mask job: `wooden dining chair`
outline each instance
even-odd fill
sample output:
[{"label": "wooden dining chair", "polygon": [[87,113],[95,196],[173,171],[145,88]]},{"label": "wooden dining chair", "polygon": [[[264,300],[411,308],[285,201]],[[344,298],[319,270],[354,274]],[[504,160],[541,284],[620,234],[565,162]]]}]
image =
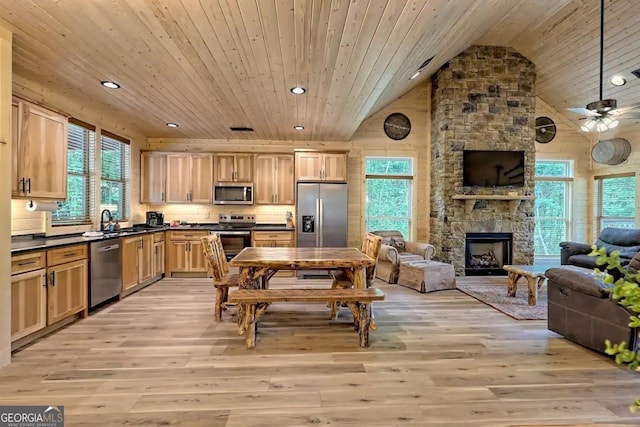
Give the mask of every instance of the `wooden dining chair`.
[{"label": "wooden dining chair", "polygon": [[226,258],[221,240],[218,234],[216,233],[201,238],[204,254],[206,259],[216,292],[215,303],[214,307],[215,313],[215,321],[222,321],[222,311],[227,308],[225,305],[228,300],[229,288],[238,286],[239,280],[239,274],[229,274],[229,266]]},{"label": "wooden dining chair", "polygon": [[[367,288],[371,287],[375,278],[375,272],[378,256],[382,243],[382,237],[370,233],[366,233],[363,240],[360,251],[372,258],[376,261],[373,265],[367,266],[365,270],[365,287]],[[332,285],[332,289],[339,288],[349,288],[353,286],[352,282],[348,276],[341,270],[334,270],[329,273],[333,280]],[[327,305],[331,308],[330,314],[330,318],[335,318],[338,312],[339,303],[335,302],[331,302]]]}]

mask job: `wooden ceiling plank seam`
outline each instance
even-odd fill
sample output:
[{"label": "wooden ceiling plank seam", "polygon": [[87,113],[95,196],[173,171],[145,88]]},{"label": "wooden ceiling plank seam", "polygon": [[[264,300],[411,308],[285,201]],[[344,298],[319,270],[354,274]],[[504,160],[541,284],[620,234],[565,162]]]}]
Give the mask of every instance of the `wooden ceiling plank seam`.
[{"label": "wooden ceiling plank seam", "polygon": [[[406,60],[406,53],[401,59],[398,53],[402,50],[399,48],[410,33],[412,29],[421,20],[425,20],[420,30],[424,28],[429,28],[428,23],[439,16],[438,15],[432,16],[427,10],[427,3],[413,1],[407,3],[405,7],[415,11],[416,7],[419,11],[412,13],[403,13],[400,18],[405,18],[409,17],[407,22],[402,19],[396,21],[384,47],[376,59],[375,63],[369,68],[370,71],[358,93],[355,103],[353,103],[355,110],[347,110],[349,115],[354,118],[347,135],[350,139],[360,123],[367,115],[373,104],[367,105],[367,101],[377,97],[381,95],[384,89],[380,84],[383,80],[384,73],[394,64],[400,64]],[[439,2],[440,6],[444,6],[444,2]]]},{"label": "wooden ceiling plank seam", "polygon": [[[245,83],[256,88],[256,83],[260,83],[259,71],[255,62],[250,60],[253,56],[252,47],[249,38],[249,31],[241,12],[239,3],[233,0],[223,1],[224,6],[222,10],[225,15],[228,30],[235,42],[235,47],[242,60],[247,78]],[[251,103],[252,113],[259,117],[264,117],[263,125],[264,129],[256,130],[258,134],[262,133],[261,139],[272,139],[268,137],[276,132],[272,121],[268,120],[269,115],[268,111],[265,107],[267,103],[264,90],[254,91],[255,98]],[[235,25],[229,27],[229,22],[235,22]],[[234,16],[238,18],[234,20]]]},{"label": "wooden ceiling plank seam", "polygon": [[402,17],[403,12],[409,8],[408,3],[394,0],[388,3],[388,7],[384,10],[381,21],[387,24],[377,27],[371,39],[367,53],[363,60],[358,73],[358,77],[349,88],[348,96],[343,104],[341,114],[353,118],[352,111],[355,102],[366,83],[371,76],[371,72],[372,68],[385,49],[390,35],[397,24],[398,20]]},{"label": "wooden ceiling plank seam", "polygon": [[[309,63],[309,51],[305,47],[311,45],[311,17],[313,2],[312,0],[292,0],[294,19],[293,26],[295,69],[295,80],[293,83],[297,86],[308,88],[309,78],[309,70],[307,66]],[[295,101],[296,107],[296,115],[298,123],[305,123],[305,136],[309,133],[310,123],[307,116],[307,101],[309,94],[303,97],[297,96]]]},{"label": "wooden ceiling plank seam", "polygon": [[[221,108],[217,108],[225,113],[222,117],[218,116],[217,119],[229,120],[230,117],[238,117],[244,115],[244,111],[240,108],[239,103],[229,102],[224,102],[235,96],[228,85],[219,85],[215,72],[219,71],[219,65],[213,60],[213,56],[208,46],[205,42],[202,34],[194,19],[194,15],[200,17],[204,16],[201,9],[189,8],[182,1],[178,3],[170,3],[174,6],[172,10],[179,30],[184,34],[185,40],[181,49],[191,48],[194,54],[200,61],[192,62],[192,66],[202,77],[204,81],[208,83],[209,90],[208,95],[212,96]],[[195,33],[196,37],[189,37],[185,30],[191,28]],[[224,98],[219,97],[218,94],[225,94]]]},{"label": "wooden ceiling plank seam", "polygon": [[[68,47],[68,39],[65,45],[59,44],[61,50],[56,50],[51,47],[56,45],[56,37],[48,37],[47,40],[48,40],[47,44],[39,44],[43,47],[58,59],[65,56],[68,60],[63,63],[67,65],[71,62],[70,60],[71,54],[65,55],[61,52],[65,52]],[[95,85],[96,89],[92,89],[87,95],[94,94],[104,89],[96,83],[100,80],[96,79],[85,83],[86,77],[85,79],[79,80],[85,82],[82,86],[80,87],[87,87],[91,88]],[[34,34],[34,32],[39,30],[32,29],[28,32],[20,32],[16,33],[16,51],[19,52],[20,38],[31,37],[27,34]],[[94,60],[87,63],[84,61],[82,62],[89,65],[83,68],[86,70],[89,68],[95,69],[97,75],[101,69],[93,67]],[[35,69],[45,69],[39,62]],[[109,109],[117,108],[117,104],[115,105],[109,105]],[[84,59],[86,55],[80,55],[80,60]],[[67,28],[66,24],[60,23],[63,28]],[[40,57],[41,57],[45,54],[42,50]],[[55,26],[46,26],[46,28],[52,28]],[[41,13],[46,13],[43,9]],[[59,81],[57,84],[61,84]]]},{"label": "wooden ceiling plank seam", "polygon": [[[162,46],[166,48],[175,61],[178,68],[184,75],[193,86],[192,96],[201,96],[205,95],[212,101],[205,104],[206,108],[192,108],[191,114],[200,119],[198,123],[205,123],[216,126],[207,116],[222,117],[228,117],[229,110],[221,106],[222,102],[218,99],[216,90],[210,86],[210,80],[206,78],[207,71],[192,61],[194,56],[194,49],[181,28],[187,26],[184,21],[180,24],[176,15],[177,9],[170,6],[164,7],[157,1],[152,0],[146,3],[150,7],[146,10],[154,16],[156,20],[147,20],[147,27],[157,36],[166,37]],[[183,97],[182,102],[183,106],[189,104],[189,99]],[[195,75],[202,78],[189,78]],[[152,21],[155,25],[153,27],[149,26]],[[174,6],[179,3],[170,3]],[[155,9],[150,8],[155,5]]]},{"label": "wooden ceiling plank seam", "polygon": [[[220,66],[220,71],[230,86],[234,87],[234,94],[241,103],[242,109],[246,117],[244,122],[238,123],[228,123],[229,126],[238,126],[253,125],[256,133],[251,135],[252,139],[261,132],[266,132],[265,124],[268,120],[266,114],[263,110],[255,111],[253,105],[255,98],[252,92],[254,88],[250,81],[249,73],[246,67],[246,61],[234,46],[232,42],[234,38],[230,28],[228,20],[219,2],[207,2],[203,7],[214,38],[209,39],[211,44],[220,52],[216,61],[223,62],[230,66]],[[226,134],[227,138],[235,137],[228,128]],[[268,135],[264,133],[262,137]]]},{"label": "wooden ceiling plank seam", "polygon": [[[348,55],[346,62],[338,58],[338,63],[342,62],[346,64],[335,68],[334,73],[338,72],[338,78],[333,79],[328,97],[328,103],[331,107],[322,118],[322,126],[327,127],[334,123],[333,134],[338,135],[342,134],[342,128],[346,122],[351,121],[351,117],[342,114],[345,102],[341,102],[344,97],[344,92],[349,90],[359,75],[363,60],[370,48],[371,37],[378,27],[388,3],[387,1],[368,1],[362,12],[355,8],[356,17],[347,16],[347,23],[345,29],[352,28],[351,33],[343,32],[341,46],[349,45],[348,49],[342,48],[342,56]],[[357,20],[357,13],[362,13],[362,17]],[[344,71],[340,72],[343,67]]]},{"label": "wooden ceiling plank seam", "polygon": [[[456,47],[456,51],[444,56],[449,57],[454,57],[468,47],[467,42],[463,44],[455,41],[459,39],[460,31],[460,27],[464,26],[465,34],[468,35],[484,33],[501,15],[498,8],[491,8],[491,13],[482,15],[475,13],[479,3],[469,5],[465,10],[463,14],[451,25],[447,26],[449,30],[447,33],[441,34],[441,38],[435,38],[441,46],[446,46],[450,49]],[[363,119],[373,111],[378,111],[392,100],[397,98],[403,94],[396,89],[392,83],[394,80],[400,81],[389,73],[382,75],[383,85],[378,81],[376,85],[368,99],[364,104],[369,109],[365,112],[360,112],[359,116]],[[403,40],[402,45],[421,45],[425,37],[414,34],[417,30],[427,24],[417,25],[414,24],[406,34],[405,38],[418,38],[414,43],[407,43]],[[399,53],[402,51],[397,51],[392,58],[390,64],[392,64],[400,58]],[[377,102],[370,102],[377,97]],[[451,10],[450,12],[444,16],[451,15]],[[501,7],[507,7],[504,3]],[[353,132],[358,128],[354,127]]]},{"label": "wooden ceiling plank seam", "polygon": [[[268,65],[271,72],[267,75],[263,73],[262,80],[273,89],[270,103],[275,104],[276,112],[275,120],[282,124],[291,121],[295,108],[289,108],[289,103],[287,102],[286,83],[284,59],[282,54],[283,50],[283,45],[280,33],[280,27],[279,23],[280,17],[277,12],[276,4],[276,0],[271,0],[272,7],[265,7],[265,4],[270,4],[262,0],[256,2],[256,10],[263,36],[262,41],[265,53],[259,52]],[[280,126],[276,126],[277,131],[273,138],[285,140],[287,134],[291,134]],[[268,105],[269,110],[274,110],[274,105]]]},{"label": "wooden ceiling plank seam", "polygon": [[298,107],[299,96],[292,94],[289,89],[297,85],[296,70],[295,27],[295,21],[294,4],[293,0],[280,0],[275,3],[277,31],[279,39],[280,56],[282,61],[283,81],[283,86],[282,90],[284,95],[285,108],[290,114],[291,119],[289,125],[286,129],[286,135],[285,140],[294,140],[303,135],[302,132],[294,130],[293,126],[305,124],[300,121]]},{"label": "wooden ceiling plank seam", "polygon": [[311,0],[313,6],[311,10],[311,30],[315,29],[312,33],[310,40],[312,42],[307,46],[308,56],[308,63],[307,67],[309,80],[305,97],[308,123],[307,132],[314,140],[320,138],[316,134],[316,128],[317,116],[315,113],[317,102],[321,96],[320,89],[323,58],[327,41],[327,35],[329,28],[329,22],[333,5],[333,0]]}]

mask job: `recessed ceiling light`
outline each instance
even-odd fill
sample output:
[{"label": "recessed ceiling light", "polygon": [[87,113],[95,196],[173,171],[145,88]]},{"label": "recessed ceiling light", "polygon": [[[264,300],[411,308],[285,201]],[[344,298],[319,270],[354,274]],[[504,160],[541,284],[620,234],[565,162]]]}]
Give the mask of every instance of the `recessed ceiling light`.
[{"label": "recessed ceiling light", "polygon": [[178,128],[179,126],[178,124],[174,123],[166,123],[166,126],[173,128]]},{"label": "recessed ceiling light", "polygon": [[615,86],[623,86],[625,83],[626,85],[626,79],[623,77],[619,75],[615,75],[611,77],[610,82],[612,84]]},{"label": "recessed ceiling light", "polygon": [[297,86],[290,89],[292,93],[297,94],[304,94],[306,91],[306,89],[302,87],[298,86]]},{"label": "recessed ceiling light", "polygon": [[409,80],[412,80],[419,76],[419,75],[421,72],[422,71],[418,71],[412,75]]},{"label": "recessed ceiling light", "polygon": [[295,130],[304,130],[304,126],[300,125],[297,125],[293,127]]},{"label": "recessed ceiling light", "polygon": [[112,89],[116,89],[120,88],[120,85],[112,81],[101,81],[101,84],[106,87]]}]

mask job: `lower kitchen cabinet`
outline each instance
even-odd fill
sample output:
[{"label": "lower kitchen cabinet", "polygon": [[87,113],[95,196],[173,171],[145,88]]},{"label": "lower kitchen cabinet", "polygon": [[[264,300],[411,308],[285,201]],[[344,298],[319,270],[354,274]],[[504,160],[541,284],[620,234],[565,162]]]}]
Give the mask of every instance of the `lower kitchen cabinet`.
[{"label": "lower kitchen cabinet", "polygon": [[87,244],[79,244],[49,250],[13,255],[11,261],[11,336],[12,342],[23,339],[29,341],[28,336],[79,313],[83,316],[87,315],[88,301],[88,275]]},{"label": "lower kitchen cabinet", "polygon": [[122,293],[140,284],[147,282],[155,276],[154,263],[154,238],[152,234],[146,234],[138,236],[125,238],[121,240],[122,251],[121,253],[122,259]]},{"label": "lower kitchen cabinet", "polygon": [[24,337],[45,327],[47,323],[47,304],[46,269],[42,268],[36,270],[11,276],[11,340],[14,341]]},{"label": "lower kitchen cabinet", "polygon": [[207,235],[207,231],[167,231],[166,254],[166,274],[169,278],[175,273],[198,273],[199,276],[205,277],[207,272],[207,266],[202,247],[201,238]]},{"label": "lower kitchen cabinet", "polygon": [[48,324],[52,324],[72,315],[87,309],[88,267],[88,260],[81,260],[62,264],[49,268],[49,282],[47,290],[47,320]]},{"label": "lower kitchen cabinet", "polygon": [[[253,231],[252,236],[252,246],[257,247],[295,247],[294,235],[294,231]],[[293,276],[293,271],[279,271],[275,276]]]},{"label": "lower kitchen cabinet", "polygon": [[153,237],[154,241],[153,245],[154,247],[153,262],[153,266],[154,276],[161,277],[165,272],[165,249],[164,232],[160,232],[158,233],[154,233]]}]

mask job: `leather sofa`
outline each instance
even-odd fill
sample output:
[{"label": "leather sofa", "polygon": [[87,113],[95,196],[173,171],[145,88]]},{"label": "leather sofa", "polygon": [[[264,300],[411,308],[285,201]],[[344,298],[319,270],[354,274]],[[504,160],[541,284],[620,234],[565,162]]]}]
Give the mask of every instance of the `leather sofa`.
[{"label": "leather sofa", "polygon": [[[620,260],[623,267],[627,265],[630,261],[640,250],[640,229],[623,229],[622,228],[604,228],[594,243],[598,248],[605,247],[608,255],[615,250],[620,250]],[[597,267],[595,260],[597,258],[587,255],[592,251],[591,244],[572,242],[561,242],[561,265],[572,265],[585,268],[592,269]]]},{"label": "leather sofa", "polygon": [[435,247],[431,244],[408,241],[405,240],[401,232],[396,230],[378,230],[371,233],[382,237],[382,243],[378,258],[376,270],[376,277],[391,284],[396,284],[398,279],[400,264],[402,262],[432,259],[435,254]]},{"label": "leather sofa", "polygon": [[[574,342],[597,352],[604,353],[606,338],[615,343],[625,341],[631,349],[638,349],[638,329],[629,326],[631,312],[610,297],[610,290],[611,286],[606,284],[590,269],[569,266],[548,269],[545,274],[548,280],[548,328]],[[637,273],[640,268],[640,253],[632,258],[627,266],[630,273]]]}]

